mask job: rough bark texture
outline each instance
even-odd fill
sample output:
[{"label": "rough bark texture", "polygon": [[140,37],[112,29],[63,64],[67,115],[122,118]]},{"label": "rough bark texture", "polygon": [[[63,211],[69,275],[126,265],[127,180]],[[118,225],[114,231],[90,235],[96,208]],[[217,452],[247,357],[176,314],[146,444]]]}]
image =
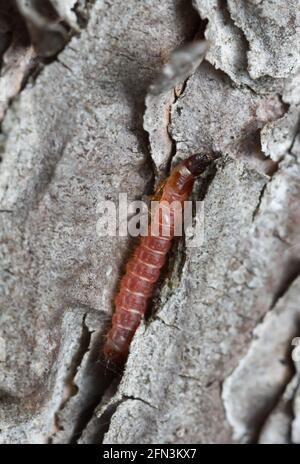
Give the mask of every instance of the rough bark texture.
[{"label": "rough bark texture", "polygon": [[[167,1],[52,0],[47,11],[37,11],[36,1],[16,1],[13,14],[6,9],[0,20],[1,79],[0,84],[1,149],[0,180],[0,319],[0,443],[218,443],[223,442],[300,443],[300,359],[294,338],[300,335],[300,141],[299,132],[300,100],[300,12],[298,0],[253,0],[245,2],[224,0]],[[138,328],[124,372],[110,372],[98,356],[112,311],[112,298],[130,246],[130,239],[97,236],[97,204],[100,199],[117,199],[119,192],[126,192],[130,201],[146,195],[179,157],[205,150],[221,152],[221,158],[206,177],[205,188],[195,188],[194,197],[204,199],[204,239],[202,245],[192,249],[184,239],[175,246],[165,276],[155,296],[150,317]],[[177,87],[147,97],[147,90],[174,49],[204,35],[211,42],[205,61]],[[8,4],[0,2],[0,12]]]}]

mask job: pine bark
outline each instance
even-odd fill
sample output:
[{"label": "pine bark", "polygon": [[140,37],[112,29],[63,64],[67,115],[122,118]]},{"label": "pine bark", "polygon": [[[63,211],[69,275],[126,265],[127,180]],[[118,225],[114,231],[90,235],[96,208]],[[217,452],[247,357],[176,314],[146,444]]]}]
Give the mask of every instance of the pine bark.
[{"label": "pine bark", "polygon": [[[26,10],[22,0],[0,3],[0,52],[2,57],[0,86],[1,148],[0,179],[0,443],[24,443],[300,443],[300,405],[298,339],[300,335],[300,149],[299,126],[300,104],[300,17],[298,0],[269,0],[241,2],[234,0],[156,1],[48,0],[48,11],[37,12],[34,0]],[[98,204],[101,199],[117,200],[120,192],[127,193],[129,201],[147,196],[176,160],[196,152],[219,152],[222,156],[205,179],[205,188],[194,189],[194,199],[204,199],[204,237],[201,246],[189,248],[187,240],[177,242],[153,302],[152,310],[135,335],[124,372],[112,372],[98,359],[112,311],[112,300],[131,245],[131,238],[97,236]],[[154,96],[148,90],[175,48],[206,37],[210,45],[204,61],[179,84]]]}]

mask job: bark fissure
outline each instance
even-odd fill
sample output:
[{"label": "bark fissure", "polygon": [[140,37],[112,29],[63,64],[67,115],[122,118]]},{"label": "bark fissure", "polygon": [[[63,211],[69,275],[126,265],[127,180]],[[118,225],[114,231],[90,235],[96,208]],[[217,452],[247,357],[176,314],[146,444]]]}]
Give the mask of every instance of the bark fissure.
[{"label": "bark fissure", "polygon": [[[71,364],[68,370],[69,371],[67,376],[65,379],[64,396],[57,412],[54,414],[56,427],[60,430],[62,429],[59,418],[59,413],[64,409],[71,397],[75,396],[78,392],[78,387],[75,380],[76,375],[84,357],[90,348],[91,338],[92,332],[88,328],[85,323],[85,321],[87,314],[84,314],[82,321],[82,331],[81,336],[79,342],[78,349],[74,356]],[[54,433],[49,439],[50,442],[52,442]]]}]

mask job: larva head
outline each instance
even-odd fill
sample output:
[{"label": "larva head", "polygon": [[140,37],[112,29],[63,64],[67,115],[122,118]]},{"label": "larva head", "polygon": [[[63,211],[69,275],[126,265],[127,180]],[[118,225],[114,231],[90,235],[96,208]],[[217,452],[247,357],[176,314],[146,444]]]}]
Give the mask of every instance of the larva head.
[{"label": "larva head", "polygon": [[208,166],[221,155],[214,153],[210,153],[208,154],[197,154],[193,155],[184,161],[182,164],[184,166],[189,170],[194,177],[196,177],[203,173]]},{"label": "larva head", "polygon": [[175,190],[177,194],[182,195],[189,195],[193,186],[194,181],[196,177],[203,173],[205,170],[218,156],[214,154],[196,154],[191,156],[177,165],[172,172],[167,183],[170,188]]}]

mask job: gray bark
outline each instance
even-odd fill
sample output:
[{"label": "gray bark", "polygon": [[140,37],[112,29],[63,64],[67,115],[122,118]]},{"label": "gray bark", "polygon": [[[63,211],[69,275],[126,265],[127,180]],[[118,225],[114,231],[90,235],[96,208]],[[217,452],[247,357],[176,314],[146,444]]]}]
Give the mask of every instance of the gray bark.
[{"label": "gray bark", "polygon": [[[299,135],[300,83],[300,12],[298,0],[222,1],[195,0],[193,5],[185,0],[105,1],[52,0],[58,18],[37,12],[35,2],[18,1],[18,24],[10,24],[9,15],[0,20],[0,50],[2,57],[0,88],[1,147],[0,182],[0,320],[0,443],[218,443],[223,442],[300,443],[300,419],[299,358],[295,338],[300,335],[300,183],[300,139]],[[204,239],[202,245],[192,249],[184,239],[175,245],[164,277],[156,293],[149,318],[141,324],[135,336],[124,372],[111,372],[99,356],[112,311],[112,300],[132,240],[97,236],[98,201],[107,198],[117,200],[119,192],[127,192],[129,201],[147,195],[178,159],[195,152],[214,150],[222,155],[203,182],[197,182],[193,197],[204,200]],[[203,36],[211,43],[205,61],[182,78],[182,82],[154,94],[147,92],[174,49]]]}]

